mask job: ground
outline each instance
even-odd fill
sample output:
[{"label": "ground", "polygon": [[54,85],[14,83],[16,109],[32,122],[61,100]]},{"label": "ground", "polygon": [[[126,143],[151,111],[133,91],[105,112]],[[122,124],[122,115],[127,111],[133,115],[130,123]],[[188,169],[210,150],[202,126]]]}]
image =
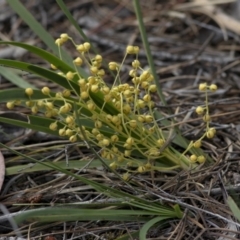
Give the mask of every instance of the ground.
[{"label": "ground", "polygon": [[[176,170],[163,173],[146,174],[132,176],[137,189],[144,188],[153,200],[160,199],[168,205],[179,204],[184,210],[185,216],[179,220],[174,219],[165,224],[157,226],[148,233],[148,239],[240,239],[239,224],[228,207],[226,201],[229,194],[238,200],[240,179],[239,166],[239,128],[239,92],[240,88],[239,67],[239,35],[240,23],[237,19],[239,2],[217,5],[207,5],[205,0],[188,2],[183,0],[161,1],[141,1],[145,25],[159,79],[167,102],[165,107],[156,96],[156,107],[164,113],[171,112],[183,135],[191,141],[202,135],[204,124],[194,111],[197,105],[204,105],[204,95],[198,91],[198,84],[202,82],[217,84],[219,90],[209,96],[209,104],[212,120],[211,125],[217,129],[217,135],[212,139],[203,141],[203,149],[214,161],[201,167],[196,171]],[[132,44],[139,46],[141,50],[139,56],[143,66],[147,68],[147,62],[131,1],[70,1],[64,1],[74,17],[106,61],[121,61],[124,55],[125,47]],[[11,213],[33,207],[38,203],[47,206],[59,203],[72,203],[78,200],[90,201],[99,195],[91,187],[55,171],[44,171],[35,173],[29,173],[6,176],[0,198],[1,204]],[[32,239],[115,239],[123,233],[137,230],[142,226],[137,222],[88,221],[90,222],[56,222],[49,224],[36,224],[31,227],[28,223],[20,226],[21,235],[26,240],[29,232]],[[78,149],[72,147],[64,148],[68,141],[39,133],[22,131],[19,127],[5,130],[20,134],[11,139],[0,139],[13,149],[40,159],[47,158],[65,160],[67,155],[70,159],[78,159],[80,155],[92,157],[85,147]],[[26,1],[21,1],[52,36],[56,38],[62,33],[68,33],[77,43],[82,41],[78,33],[61,11],[55,1]],[[2,40],[20,41],[33,44],[45,48],[45,46],[20,18],[12,11],[5,1],[0,1],[0,36]],[[129,193],[131,189],[123,185],[110,173],[102,169],[89,168],[81,172],[82,176],[95,179],[110,186],[115,186]],[[25,52],[12,52],[7,46],[0,46],[0,58],[18,59],[36,64],[47,65],[33,55]],[[2,149],[5,159],[6,167],[21,163],[26,164],[28,160],[15,156],[6,149]],[[0,226],[0,237],[12,237],[16,236],[11,225],[5,221]],[[21,74],[29,82],[40,88],[44,86],[45,82],[28,73]],[[0,89],[14,88],[14,84],[2,77]],[[16,203],[31,203],[30,206],[12,205]],[[128,74],[123,72],[124,81],[129,81]],[[128,70],[130,59],[125,62],[124,68]],[[68,44],[66,50],[70,52],[75,50]],[[2,104],[2,113],[6,114],[6,107]],[[107,76],[106,81],[112,83],[111,76]],[[22,115],[9,115],[11,119]],[[54,88],[54,85],[49,83],[49,87]],[[104,199],[102,195],[97,200]],[[24,114],[28,110],[21,110]]]}]

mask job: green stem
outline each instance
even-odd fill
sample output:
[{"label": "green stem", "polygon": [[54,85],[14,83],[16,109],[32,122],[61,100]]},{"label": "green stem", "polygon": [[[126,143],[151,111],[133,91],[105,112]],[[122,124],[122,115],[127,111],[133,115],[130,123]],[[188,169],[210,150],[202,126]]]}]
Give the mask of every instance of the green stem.
[{"label": "green stem", "polygon": [[163,94],[156,71],[153,59],[148,41],[145,27],[143,21],[142,12],[141,14],[141,9],[140,5],[139,0],[133,0],[135,9],[136,16],[138,21],[140,33],[141,33],[141,36],[145,50],[146,50],[148,62],[152,73],[154,77],[157,88],[158,94],[164,106],[166,106],[166,103],[165,98]]}]

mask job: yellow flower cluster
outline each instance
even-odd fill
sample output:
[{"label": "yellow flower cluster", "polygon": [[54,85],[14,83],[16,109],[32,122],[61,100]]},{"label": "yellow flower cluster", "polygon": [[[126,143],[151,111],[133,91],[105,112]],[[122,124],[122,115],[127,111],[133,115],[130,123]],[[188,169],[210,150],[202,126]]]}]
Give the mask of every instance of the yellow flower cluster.
[{"label": "yellow flower cluster", "polygon": [[[59,72],[68,82],[70,86],[77,83],[78,91],[74,86],[70,89],[64,89],[60,92],[52,93],[48,86],[44,86],[41,90],[46,97],[40,100],[34,100],[34,90],[30,88],[25,89],[25,93],[29,99],[25,104],[30,108],[33,114],[42,113],[48,118],[54,119],[48,128],[54,131],[58,131],[59,136],[66,137],[72,142],[83,140],[89,141],[92,144],[101,148],[101,155],[104,159],[109,160],[109,166],[114,169],[121,167],[126,167],[133,166],[140,173],[154,169],[163,169],[153,164],[156,160],[167,159],[172,163],[172,168],[181,167],[179,160],[179,156],[169,148],[161,149],[165,143],[165,138],[163,132],[154,119],[154,103],[152,100],[152,94],[157,91],[153,76],[149,70],[142,69],[138,56],[139,48],[136,46],[127,46],[124,59],[130,54],[135,56],[129,74],[131,81],[130,83],[121,83],[120,72],[123,63],[110,62],[108,66],[110,71],[116,71],[116,77],[112,86],[110,88],[104,81],[105,72],[102,66],[103,59],[101,55],[97,55],[92,58],[88,57],[91,45],[88,42],[78,45],[66,34],[62,34],[55,42],[59,47],[69,40],[73,43],[77,51],[80,55],[72,61],[76,71]],[[81,76],[78,71],[77,67],[81,66],[85,63],[89,68],[90,76],[86,78]],[[183,155],[180,157],[185,161],[185,165],[194,161],[192,157],[189,159]],[[17,101],[7,103],[7,107],[11,109],[17,104]],[[201,147],[201,141],[194,143],[195,147]],[[57,67],[51,64],[52,70],[58,71]],[[200,156],[198,162],[204,161]],[[212,133],[208,132],[207,136],[210,137]],[[128,174],[126,173],[123,178],[127,178]]]},{"label": "yellow flower cluster", "polygon": [[[200,106],[197,107],[195,111],[200,117],[201,115],[203,120],[206,124],[206,130],[202,137],[196,141],[190,144],[190,147],[200,148],[201,147],[203,138],[207,137],[209,139],[214,137],[216,133],[216,129],[212,127],[210,127],[211,118],[209,113],[208,96],[208,91],[215,92],[217,89],[217,85],[215,84],[208,85],[207,83],[202,83],[200,84],[199,85],[199,90],[205,92],[205,101],[206,105],[204,107]],[[202,163],[204,163],[206,159],[204,156],[200,156],[192,155],[190,157],[190,161],[193,163],[197,162]]]}]

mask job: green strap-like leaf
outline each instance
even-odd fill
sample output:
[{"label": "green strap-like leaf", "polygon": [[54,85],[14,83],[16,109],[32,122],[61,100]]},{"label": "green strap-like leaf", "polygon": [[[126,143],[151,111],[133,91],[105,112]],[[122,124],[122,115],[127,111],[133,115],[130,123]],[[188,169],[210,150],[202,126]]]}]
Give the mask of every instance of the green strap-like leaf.
[{"label": "green strap-like leaf", "polygon": [[30,72],[49,80],[56,83],[61,86],[67,89],[72,90],[73,87],[75,90],[75,91],[79,92],[79,88],[77,84],[73,82],[72,81],[70,85],[66,78],[50,70],[31,64],[22,62],[21,61],[9,60],[0,59],[0,64],[20,69],[24,71]]},{"label": "green strap-like leaf", "polygon": [[148,231],[152,226],[158,222],[168,219],[170,218],[166,216],[162,217],[164,216],[159,216],[161,217],[156,217],[152,219],[143,225],[143,226],[140,231],[139,238],[140,236],[140,240],[144,240],[148,239],[146,237]]}]

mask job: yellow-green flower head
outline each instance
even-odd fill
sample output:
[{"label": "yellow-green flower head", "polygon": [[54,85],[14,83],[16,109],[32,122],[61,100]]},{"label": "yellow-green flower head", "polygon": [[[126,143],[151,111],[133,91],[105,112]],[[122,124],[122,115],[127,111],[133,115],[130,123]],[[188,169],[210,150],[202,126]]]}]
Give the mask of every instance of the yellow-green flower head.
[{"label": "yellow-green flower head", "polygon": [[50,67],[54,70],[57,70],[57,67],[55,65],[51,64],[50,63]]},{"label": "yellow-green flower head", "polygon": [[62,44],[63,46],[64,41],[60,38],[59,38],[57,39],[56,39],[55,43],[59,48]]},{"label": "yellow-green flower head", "polygon": [[160,139],[157,140],[157,145],[158,147],[162,147],[164,145],[165,141],[166,140]]},{"label": "yellow-green flower head", "polygon": [[96,66],[92,66],[90,69],[90,72],[95,75],[98,73],[98,68]]},{"label": "yellow-green flower head", "polygon": [[54,131],[57,130],[58,124],[57,126],[57,122],[54,122],[50,124],[49,129]]},{"label": "yellow-green flower head", "polygon": [[104,69],[99,69],[97,73],[97,74],[99,77],[103,77],[105,74],[105,73]]},{"label": "yellow-green flower head", "polygon": [[137,70],[135,69],[131,69],[129,72],[129,76],[134,77],[136,77],[137,73]]},{"label": "yellow-green flower head", "polygon": [[198,106],[195,111],[197,111],[195,112],[199,115],[202,115],[204,113],[205,109],[203,108],[204,107]]},{"label": "yellow-green flower head", "polygon": [[118,70],[118,66],[119,67],[117,63],[115,62],[110,62],[108,65],[109,69],[113,71]]},{"label": "yellow-green flower head", "polygon": [[112,135],[111,138],[110,138],[112,143],[117,143],[119,141],[119,137],[116,135]]},{"label": "yellow-green flower head", "polygon": [[147,103],[149,103],[151,100],[151,96],[148,94],[147,94],[143,97],[143,101]]},{"label": "yellow-green flower head", "polygon": [[62,93],[62,96],[65,97],[70,97],[71,93],[71,91],[67,89],[64,89]]},{"label": "yellow-green flower head", "polygon": [[135,68],[135,69],[140,67],[140,63],[139,60],[134,60],[132,63],[133,68]]},{"label": "yellow-green flower head", "polygon": [[203,117],[203,121],[206,122],[210,122],[211,120],[211,118],[209,114],[205,114]]},{"label": "yellow-green flower head", "polygon": [[69,141],[72,142],[76,142],[77,140],[77,136],[75,135],[73,135],[69,137]]},{"label": "yellow-green flower head", "polygon": [[210,128],[206,133],[206,137],[209,138],[213,138],[215,136],[216,132],[215,128]]},{"label": "yellow-green flower head", "polygon": [[6,106],[8,109],[13,109],[14,107],[14,102],[8,102],[7,101]]},{"label": "yellow-green flower head", "polygon": [[74,73],[70,71],[68,73],[67,71],[66,78],[68,80],[72,80],[74,76]]},{"label": "yellow-green flower head", "polygon": [[49,88],[45,86],[46,87],[41,88],[43,89],[41,90],[44,95],[49,95],[50,93],[50,89]]},{"label": "yellow-green flower head", "polygon": [[202,144],[200,140],[199,140],[195,142],[194,141],[193,146],[196,148],[200,148]]},{"label": "yellow-green flower head", "polygon": [[134,144],[134,138],[130,137],[126,140],[126,143],[130,145]]},{"label": "yellow-green flower head", "polygon": [[85,42],[83,45],[87,52],[88,51],[89,51],[91,47],[91,44],[89,42]]},{"label": "yellow-green flower head", "polygon": [[81,95],[81,99],[85,100],[86,99],[89,97],[89,93],[85,91],[83,91],[82,93],[81,91],[80,97]]},{"label": "yellow-green flower head", "polygon": [[133,129],[135,129],[137,126],[137,121],[135,120],[130,120],[129,122],[129,126]]},{"label": "yellow-green flower head", "polygon": [[97,84],[95,84],[91,86],[91,92],[96,93],[99,91],[99,88]]},{"label": "yellow-green flower head", "polygon": [[202,156],[198,156],[197,160],[200,164],[205,162],[206,160],[206,158],[205,157],[201,155]]},{"label": "yellow-green flower head", "polygon": [[127,54],[138,54],[139,52],[139,47],[137,46],[127,46],[126,51]]},{"label": "yellow-green flower head", "polygon": [[65,136],[66,134],[66,132],[64,128],[63,129],[59,129],[58,134],[59,132],[59,136]]},{"label": "yellow-green flower head", "polygon": [[110,141],[108,139],[104,138],[102,141],[102,145],[105,146],[105,147],[110,145]]},{"label": "yellow-green flower head", "polygon": [[86,42],[83,44],[77,45],[76,47],[77,51],[81,53],[85,53],[89,51],[91,46],[90,43]]},{"label": "yellow-green flower head", "polygon": [[61,38],[62,42],[66,42],[69,38],[68,34],[64,33],[60,35],[60,40]]},{"label": "yellow-green flower head", "polygon": [[77,66],[81,66],[83,62],[83,60],[79,57],[78,57],[72,62]]},{"label": "yellow-green flower head", "polygon": [[199,85],[199,90],[202,91],[206,91],[207,89],[207,83],[202,83],[200,84]]},{"label": "yellow-green flower head", "polygon": [[148,79],[151,75],[149,71],[143,71],[141,75],[140,74],[140,79],[141,83],[143,81],[149,80]]},{"label": "yellow-green flower head", "polygon": [[218,88],[216,84],[211,84],[209,87],[209,89],[213,92],[215,92]]},{"label": "yellow-green flower head", "polygon": [[29,97],[33,95],[33,89],[31,88],[26,88],[25,91],[26,95],[30,96]]},{"label": "yellow-green flower head", "polygon": [[152,92],[156,92],[157,90],[157,88],[155,84],[153,84],[149,86],[149,91]]},{"label": "yellow-green flower head", "polygon": [[195,163],[197,160],[197,156],[195,155],[191,155],[189,159],[191,163]]},{"label": "yellow-green flower head", "polygon": [[137,170],[139,173],[142,173],[146,171],[146,168],[143,166],[139,166]]},{"label": "yellow-green flower head", "polygon": [[99,55],[99,54],[95,56],[94,60],[98,62],[99,63],[101,63],[103,59],[101,55]]},{"label": "yellow-green flower head", "polygon": [[145,121],[146,123],[150,123],[153,122],[153,116],[150,115],[146,115],[145,117]]}]

